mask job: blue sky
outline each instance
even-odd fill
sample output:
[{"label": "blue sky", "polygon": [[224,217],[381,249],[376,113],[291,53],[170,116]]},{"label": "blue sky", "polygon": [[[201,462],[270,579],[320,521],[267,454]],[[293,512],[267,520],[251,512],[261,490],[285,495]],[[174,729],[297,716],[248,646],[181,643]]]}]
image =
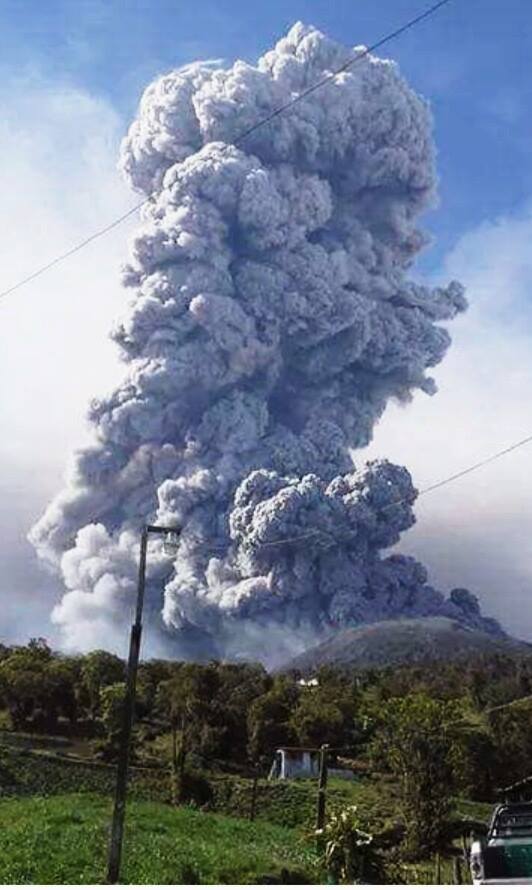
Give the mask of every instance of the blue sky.
[{"label": "blue sky", "polygon": [[[441,392],[432,400],[420,394],[406,410],[391,406],[368,452],[406,463],[420,488],[531,433],[532,333],[530,326],[532,285],[532,77],[532,7],[528,0],[455,0],[380,52],[397,60],[411,85],[432,103],[440,180],[440,206],[424,220],[435,241],[419,262],[420,273],[435,278],[461,277],[468,288],[471,311],[453,327],[454,347],[436,375]],[[0,5],[0,237],[3,247],[0,290],[127,209],[136,200],[121,182],[115,168],[118,144],[133,115],[142,90],[157,74],[198,58],[256,59],[299,18],[347,44],[372,43],[428,6],[420,0],[273,0],[260,4],[231,0],[184,2],[180,0],[4,0]],[[0,428],[10,431],[0,439],[0,637],[24,637],[28,632],[54,634],[47,615],[59,592],[56,581],[42,571],[25,539],[26,531],[58,488],[68,454],[83,439],[87,399],[118,381],[121,372],[106,334],[125,299],[117,279],[132,221],[0,305]],[[532,487],[529,481],[530,453],[522,452],[419,502],[417,527],[404,538],[401,549],[426,561],[436,586],[469,586],[510,630],[532,640],[532,616],[527,615],[532,583]]]},{"label": "blue sky", "polygon": [[[428,6],[420,0],[281,0],[261,4],[227,0],[217,2],[168,0],[49,0],[45,3],[6,0],[0,5],[1,67],[9,79],[25,70],[80,87],[108,99],[126,121],[133,115],[141,90],[156,74],[199,57],[254,60],[297,19],[310,22],[343,42],[369,44]],[[434,111],[441,178],[441,206],[430,222],[438,243],[424,263],[436,263],[460,232],[487,217],[493,217],[515,207],[532,189],[532,173],[528,159],[532,134],[532,79],[526,76],[532,53],[531,8],[525,0],[454,0],[431,18],[388,45],[385,52],[397,60],[412,85],[430,99]]]}]

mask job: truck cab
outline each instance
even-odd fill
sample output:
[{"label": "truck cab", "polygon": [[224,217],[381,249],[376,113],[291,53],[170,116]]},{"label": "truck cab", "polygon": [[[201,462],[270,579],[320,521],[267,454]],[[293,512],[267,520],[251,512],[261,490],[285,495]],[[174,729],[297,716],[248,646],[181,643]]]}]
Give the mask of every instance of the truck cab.
[{"label": "truck cab", "polygon": [[498,804],[494,809],[486,837],[473,842],[470,855],[470,867],[473,884],[532,884],[532,801],[527,802]]}]

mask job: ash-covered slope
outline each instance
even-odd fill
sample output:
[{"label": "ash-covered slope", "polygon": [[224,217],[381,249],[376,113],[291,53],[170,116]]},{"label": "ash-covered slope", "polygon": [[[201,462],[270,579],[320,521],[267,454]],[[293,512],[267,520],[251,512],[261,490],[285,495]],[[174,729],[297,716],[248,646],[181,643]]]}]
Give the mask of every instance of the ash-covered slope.
[{"label": "ash-covered slope", "polygon": [[332,665],[356,668],[365,668],[438,661],[456,661],[482,655],[502,654],[532,656],[532,645],[501,634],[495,635],[476,630],[455,620],[440,616],[422,618],[385,621],[339,631],[317,646],[311,648],[282,666],[281,671],[296,669],[307,675],[323,665]]},{"label": "ash-covered slope", "polygon": [[[154,539],[148,555],[147,614],[151,642],[161,632],[175,656],[270,658],[282,645],[289,654],[319,639],[329,628],[400,615],[442,613],[461,620],[464,603],[447,600],[429,585],[424,567],[409,557],[384,554],[414,522],[415,489],[407,470],[379,460],[355,469],[351,453],[369,443],[374,426],[391,398],[408,401],[416,390],[436,391],[428,371],[442,360],[451,340],[443,324],[466,307],[459,283],[433,289],[410,280],[408,271],[425,240],[416,218],[433,203],[435,187],[431,119],[427,104],[409,88],[392,62],[367,56],[242,141],[240,134],[362,52],[331,41],[313,28],[298,24],[253,66],[238,60],[230,69],[200,62],[170,73],[149,85],[122,149],[121,167],[130,184],[147,197],[123,279],[133,292],[131,304],[112,334],[126,362],[123,384],[89,408],[95,444],[76,453],[67,484],[30,535],[40,554],[60,571],[66,592],[53,614],[71,647],[114,646],[128,622],[135,590],[140,526],[157,521],[182,527],[178,554],[170,557]],[[482,616],[467,612],[467,622],[482,626]]]}]

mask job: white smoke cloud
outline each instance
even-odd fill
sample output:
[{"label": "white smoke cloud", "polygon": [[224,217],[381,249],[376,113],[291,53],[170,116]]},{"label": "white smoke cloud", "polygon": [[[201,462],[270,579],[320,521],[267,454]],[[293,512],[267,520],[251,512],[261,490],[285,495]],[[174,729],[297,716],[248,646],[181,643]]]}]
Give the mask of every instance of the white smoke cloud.
[{"label": "white smoke cloud", "polygon": [[[63,464],[66,455],[78,442],[88,399],[119,379],[119,365],[113,348],[106,338],[109,320],[126,303],[116,270],[116,253],[125,233],[114,233],[1,302],[2,346],[0,357],[0,406],[2,427],[11,431],[0,439],[0,455],[20,462],[22,456],[37,467],[50,467],[48,451],[61,447],[56,466]],[[112,170],[111,161],[119,145],[120,118],[105,102],[79,90],[34,76],[7,84],[0,90],[3,112],[0,127],[0,180],[2,188],[1,232],[3,252],[0,284],[3,290],[74,243],[131,205],[131,196]],[[42,449],[34,448],[37,429]],[[21,400],[29,403],[31,410],[21,410]],[[54,399],[54,392],[61,392],[61,399]],[[86,280],[88,269],[91,273],[90,285]],[[105,289],[106,300],[98,299]]]},{"label": "white smoke cloud", "polygon": [[[113,627],[132,594],[135,545],[140,525],[151,518],[182,525],[178,558],[165,557],[155,544],[150,562],[149,597],[154,625],[160,623],[160,589],[164,587],[163,618],[180,652],[235,654],[234,638],[273,625],[315,636],[334,625],[399,614],[450,613],[494,629],[463,596],[447,601],[429,586],[424,568],[407,557],[381,555],[413,521],[414,490],[407,471],[382,461],[355,472],[349,451],[367,445],[389,399],[408,401],[416,389],[433,394],[435,385],[425,372],[442,361],[451,339],[441,324],[466,308],[459,284],[429,289],[405,277],[424,240],[415,219],[434,199],[434,178],[430,115],[425,103],[409,89],[393,63],[368,57],[246,140],[244,148],[233,145],[240,132],[360,51],[340,47],[313,29],[298,25],[253,67],[239,61],[229,70],[199,63],[164,76],[149,87],[122,149],[121,167],[132,186],[153,197],[144,209],[123,280],[136,291],[128,312],[112,332],[128,366],[123,382],[107,397],[94,400],[89,414],[96,441],[76,454],[67,485],[31,533],[38,551],[60,569],[68,592],[54,614],[72,642],[81,641],[96,621]],[[263,636],[262,658],[274,658]]]},{"label": "white smoke cloud", "polygon": [[[87,436],[85,418],[87,399],[121,377],[115,350],[105,337],[111,320],[126,303],[116,270],[124,239],[124,231],[110,235],[0,302],[0,494],[0,637],[25,641],[28,635],[46,635],[57,642],[48,620],[53,602],[61,590],[61,582],[41,569],[25,536],[45,504],[61,484],[65,461],[72,448]],[[123,123],[106,101],[57,81],[47,81],[35,71],[17,80],[4,77],[0,86],[0,186],[2,195],[0,291],[9,286],[98,227],[107,219],[111,220],[131,205],[131,195],[113,169]]]}]

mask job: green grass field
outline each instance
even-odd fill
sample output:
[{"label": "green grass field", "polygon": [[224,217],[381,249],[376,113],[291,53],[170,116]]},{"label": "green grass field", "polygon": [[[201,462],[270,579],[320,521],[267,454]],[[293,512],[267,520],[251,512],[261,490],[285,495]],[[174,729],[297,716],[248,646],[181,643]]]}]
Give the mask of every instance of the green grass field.
[{"label": "green grass field", "polygon": [[[182,883],[260,883],[268,875],[280,882],[282,869],[287,869],[293,879],[319,880],[313,846],[303,832],[262,822],[254,822],[198,811],[188,808],[177,809],[151,802],[132,801],[128,807],[122,876],[123,883],[177,884]],[[98,795],[82,793],[43,798],[4,799],[0,803],[0,883],[42,884],[99,883],[104,880],[108,834],[111,810],[109,799]]]},{"label": "green grass field", "polygon": [[[169,807],[171,788],[169,771],[131,771],[123,878],[129,883],[257,883],[267,874],[280,880],[283,867],[309,881],[320,882],[313,845],[309,838],[315,817],[316,780],[259,782],[254,824],[247,820],[251,801],[251,780],[240,777],[206,773],[212,796],[206,805],[210,812]],[[115,779],[115,767],[68,761],[61,757],[0,746],[0,883],[96,883],[104,880],[111,802]],[[329,812],[355,803],[374,831],[386,828],[401,818],[396,784],[387,776],[371,776],[351,782],[330,777],[326,804]],[[421,862],[404,868],[404,883],[433,883],[434,862]],[[487,820],[493,805],[456,800],[455,814]],[[452,862],[442,862],[442,880],[452,884]]]}]

